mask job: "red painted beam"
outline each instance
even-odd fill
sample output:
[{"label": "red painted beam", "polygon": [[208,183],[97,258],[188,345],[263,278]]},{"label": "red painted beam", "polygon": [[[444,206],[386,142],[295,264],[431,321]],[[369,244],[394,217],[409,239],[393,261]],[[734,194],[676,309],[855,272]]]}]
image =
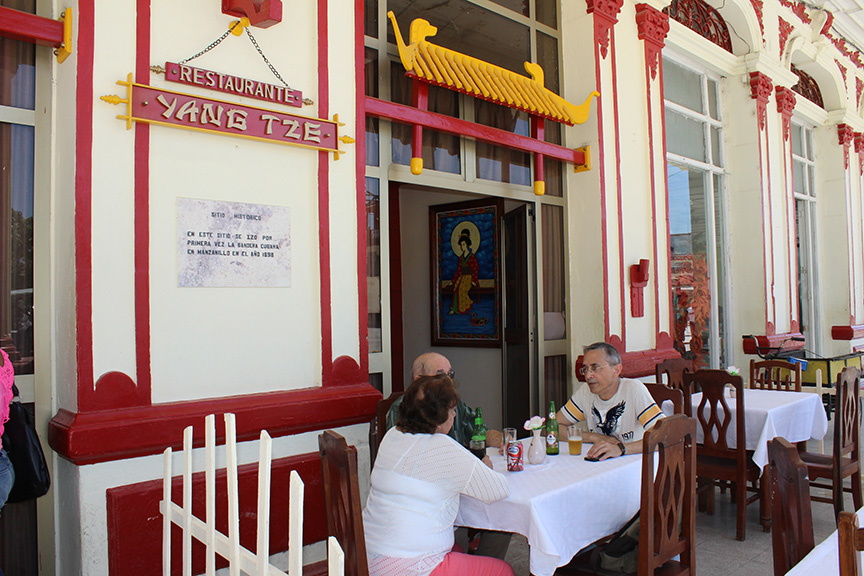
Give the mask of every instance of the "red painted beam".
[{"label": "red painted beam", "polygon": [[64,25],[62,21],[51,19],[4,7],[0,7],[0,36],[50,47],[59,47],[63,42]]},{"label": "red painted beam", "polygon": [[382,395],[367,383],[352,384],[195,401],[180,402],[83,413],[74,413],[62,408],[49,423],[48,438],[50,446],[60,455],[76,464],[81,465],[159,454],[167,447],[182,449],[182,431],[192,424],[195,428],[194,446],[204,445],[204,418],[210,414],[217,414],[217,438],[224,438],[224,425],[220,416],[228,411],[236,415],[238,441],[256,440],[263,428],[273,437],[362,423],[371,421]]},{"label": "red painted beam", "polygon": [[547,157],[578,165],[585,165],[585,156],[583,152],[499,129],[436,113],[418,109],[410,106],[384,101],[366,96],[366,114],[407,124],[418,124],[434,130],[466,137],[522,151],[542,154]]},{"label": "red painted beam", "polygon": [[837,340],[852,340],[864,337],[864,325],[837,325],[832,327],[831,331],[832,339]]}]

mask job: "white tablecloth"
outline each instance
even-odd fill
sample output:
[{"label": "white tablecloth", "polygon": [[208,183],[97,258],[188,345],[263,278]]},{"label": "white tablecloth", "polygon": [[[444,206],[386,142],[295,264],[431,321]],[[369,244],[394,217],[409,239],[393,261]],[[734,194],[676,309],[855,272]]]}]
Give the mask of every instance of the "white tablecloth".
[{"label": "white tablecloth", "polygon": [[[745,419],[746,449],[754,451],[753,460],[761,469],[768,463],[767,442],[776,437],[782,437],[791,443],[812,439],[817,440],[822,439],[827,431],[827,418],[819,395],[810,393],[778,391],[754,389],[745,389]],[[727,439],[731,447],[736,447],[736,431],[734,423],[735,399],[727,396],[726,401],[734,417],[727,431]],[[701,400],[701,393],[692,394],[692,403],[694,416]],[[697,441],[702,442],[702,427],[697,425]],[[671,414],[671,404],[664,402],[663,411]]]},{"label": "white tablecloth", "polygon": [[[583,445],[582,456],[569,456],[567,442],[561,442],[561,455],[547,456],[544,464],[533,466],[526,463],[523,472],[507,472],[505,459],[494,449],[488,450],[495,470],[507,475],[510,485],[510,495],[505,499],[488,505],[467,496],[462,496],[456,525],[518,533],[527,537],[530,548],[530,572],[536,576],[552,576],[556,568],[568,563],[577,552],[589,544],[620,529],[640,508],[641,488],[641,455],[631,455],[594,463],[584,461],[583,457],[590,445]],[[527,453],[528,441],[523,444]]]},{"label": "white tablecloth", "polygon": [[[831,535],[818,545],[786,574],[786,576],[839,576],[839,558],[838,533],[836,529]],[[860,524],[864,524],[864,507],[856,513]],[[859,568],[864,560],[864,555],[859,551]]]}]

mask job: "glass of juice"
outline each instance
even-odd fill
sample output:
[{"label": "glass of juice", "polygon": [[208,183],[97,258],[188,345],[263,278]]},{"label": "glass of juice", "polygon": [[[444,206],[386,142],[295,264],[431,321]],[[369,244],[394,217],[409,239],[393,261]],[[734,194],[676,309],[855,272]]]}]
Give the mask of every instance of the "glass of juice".
[{"label": "glass of juice", "polygon": [[582,431],[577,425],[571,425],[567,427],[569,451],[570,455],[580,455],[582,450]]}]

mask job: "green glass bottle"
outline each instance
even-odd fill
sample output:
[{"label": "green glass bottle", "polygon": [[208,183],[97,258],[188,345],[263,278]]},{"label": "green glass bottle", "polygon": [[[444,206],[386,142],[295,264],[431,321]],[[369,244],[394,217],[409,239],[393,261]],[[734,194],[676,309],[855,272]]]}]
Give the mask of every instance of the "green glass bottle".
[{"label": "green glass bottle", "polygon": [[549,401],[549,413],[547,418],[546,429],[547,430],[546,439],[547,444],[546,449],[547,455],[559,455],[559,426],[556,417],[557,412],[555,408],[555,401]]},{"label": "green glass bottle", "polygon": [[475,412],[475,419],[473,435],[470,441],[469,449],[476,456],[481,459],[486,455],[486,433],[487,429],[483,422],[482,414],[482,410],[478,407]]}]

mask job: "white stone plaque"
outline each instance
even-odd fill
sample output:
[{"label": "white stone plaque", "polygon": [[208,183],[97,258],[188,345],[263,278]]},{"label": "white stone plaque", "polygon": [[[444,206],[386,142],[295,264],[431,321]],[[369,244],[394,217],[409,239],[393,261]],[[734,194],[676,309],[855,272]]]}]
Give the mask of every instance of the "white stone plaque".
[{"label": "white stone plaque", "polygon": [[177,198],[177,211],[178,287],[291,287],[290,228],[290,212],[289,207],[183,198]]}]

